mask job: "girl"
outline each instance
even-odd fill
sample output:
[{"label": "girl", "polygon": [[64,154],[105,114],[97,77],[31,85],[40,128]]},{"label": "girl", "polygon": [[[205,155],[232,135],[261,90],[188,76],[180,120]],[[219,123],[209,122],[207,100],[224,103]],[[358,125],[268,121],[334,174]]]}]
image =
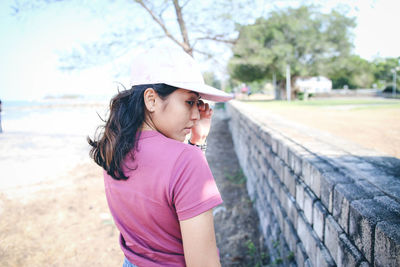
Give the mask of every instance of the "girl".
[{"label": "girl", "polygon": [[111,100],[109,116],[102,131],[96,139],[88,141],[92,148],[90,154],[94,161],[104,169],[105,190],[108,204],[116,225],[120,232],[120,244],[125,256],[124,266],[220,266],[214,231],[212,208],[223,203],[203,152],[211,122],[212,110],[209,105],[202,102],[200,98],[216,101],[228,101],[231,96],[210,86],[205,85],[200,71],[193,59],[183,51],[152,49],[135,57],[131,73],[131,89],[119,93]]}]

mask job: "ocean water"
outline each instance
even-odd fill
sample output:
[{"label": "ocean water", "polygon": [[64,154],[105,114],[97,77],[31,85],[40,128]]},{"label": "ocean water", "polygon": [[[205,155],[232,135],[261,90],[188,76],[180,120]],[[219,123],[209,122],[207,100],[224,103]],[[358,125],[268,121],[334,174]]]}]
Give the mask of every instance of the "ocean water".
[{"label": "ocean water", "polygon": [[10,102],[3,101],[1,114],[3,132],[0,136],[0,191],[38,184],[55,179],[65,174],[79,164],[89,162],[89,146],[86,140],[86,136],[93,136],[98,125],[103,124],[98,115],[105,117],[107,102],[102,102],[76,99],[74,100],[59,100],[30,102],[26,101]]}]

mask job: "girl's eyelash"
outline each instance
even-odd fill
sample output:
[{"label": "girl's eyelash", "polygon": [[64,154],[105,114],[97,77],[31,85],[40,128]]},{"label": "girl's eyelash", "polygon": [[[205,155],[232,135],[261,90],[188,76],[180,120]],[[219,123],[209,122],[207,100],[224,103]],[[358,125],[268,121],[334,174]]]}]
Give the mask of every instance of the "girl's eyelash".
[{"label": "girl's eyelash", "polygon": [[191,106],[192,106],[196,103],[198,106],[200,102],[198,101],[185,101]]}]

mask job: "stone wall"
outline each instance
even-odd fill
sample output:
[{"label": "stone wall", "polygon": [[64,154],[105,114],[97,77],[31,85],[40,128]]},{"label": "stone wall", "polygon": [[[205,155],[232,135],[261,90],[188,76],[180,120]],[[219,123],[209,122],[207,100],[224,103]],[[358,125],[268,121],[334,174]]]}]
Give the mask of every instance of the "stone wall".
[{"label": "stone wall", "polygon": [[247,189],[259,215],[261,229],[273,261],[288,266],[400,266],[400,160],[358,146],[325,133],[291,122],[242,102],[232,101],[225,106],[230,119],[229,124],[239,162],[247,178]]}]

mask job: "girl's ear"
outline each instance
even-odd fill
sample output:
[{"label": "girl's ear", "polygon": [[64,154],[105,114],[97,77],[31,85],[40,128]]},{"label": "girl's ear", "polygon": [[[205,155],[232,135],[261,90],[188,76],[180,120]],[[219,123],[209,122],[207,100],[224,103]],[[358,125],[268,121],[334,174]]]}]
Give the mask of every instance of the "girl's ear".
[{"label": "girl's ear", "polygon": [[144,101],[146,109],[150,112],[154,112],[155,111],[155,107],[157,95],[156,91],[152,88],[147,88],[144,93]]}]

